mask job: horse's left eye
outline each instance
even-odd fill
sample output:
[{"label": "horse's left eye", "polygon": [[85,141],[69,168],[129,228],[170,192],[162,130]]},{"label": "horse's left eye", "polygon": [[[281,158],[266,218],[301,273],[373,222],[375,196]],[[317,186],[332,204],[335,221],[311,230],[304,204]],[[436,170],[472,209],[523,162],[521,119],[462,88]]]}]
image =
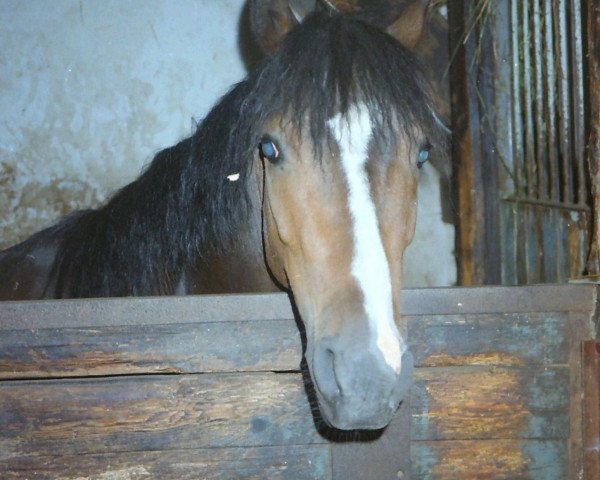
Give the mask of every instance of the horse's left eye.
[{"label": "horse's left eye", "polygon": [[274,163],[278,161],[280,157],[280,152],[277,146],[272,140],[268,139],[261,140],[259,146],[261,158],[267,158],[270,162]]},{"label": "horse's left eye", "polygon": [[418,168],[421,168],[426,161],[428,160],[431,146],[427,145],[420,150],[418,154],[417,165]]}]

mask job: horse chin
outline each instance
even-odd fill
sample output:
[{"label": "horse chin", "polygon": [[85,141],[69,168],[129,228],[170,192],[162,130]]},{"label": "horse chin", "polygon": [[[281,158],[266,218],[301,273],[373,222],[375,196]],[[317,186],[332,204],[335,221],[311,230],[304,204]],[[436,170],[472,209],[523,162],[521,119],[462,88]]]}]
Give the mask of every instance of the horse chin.
[{"label": "horse chin", "polygon": [[359,416],[349,408],[345,408],[339,405],[331,406],[325,399],[319,398],[319,407],[322,419],[326,423],[328,427],[340,430],[348,431],[365,430],[381,430],[388,426],[392,419],[394,414],[397,409],[398,405],[390,409],[386,412],[373,415],[369,417]]},{"label": "horse chin", "polygon": [[402,366],[400,374],[391,385],[381,391],[379,395],[371,395],[369,391],[361,390],[362,385],[357,385],[353,391],[332,395],[330,380],[325,373],[325,379],[311,369],[311,373],[322,420],[330,427],[340,430],[380,430],[388,426],[399,406],[406,396],[410,387],[413,369],[413,357],[407,350],[402,357]]}]

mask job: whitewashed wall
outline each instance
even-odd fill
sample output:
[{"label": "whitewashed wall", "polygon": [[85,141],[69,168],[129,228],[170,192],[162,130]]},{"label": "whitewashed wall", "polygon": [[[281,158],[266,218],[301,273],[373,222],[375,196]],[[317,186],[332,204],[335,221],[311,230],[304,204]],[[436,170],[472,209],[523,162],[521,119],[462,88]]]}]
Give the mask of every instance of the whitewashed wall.
[{"label": "whitewashed wall", "polygon": [[[8,247],[75,209],[99,205],[111,192],[132,180],[157,151],[192,133],[192,118],[201,119],[219,96],[225,93],[231,84],[243,78],[253,52],[239,35],[245,0],[26,0],[0,0],[0,248]],[[423,175],[417,236],[407,255],[406,284],[418,286],[454,284],[456,275],[453,227],[441,222],[437,173],[430,167]]]}]

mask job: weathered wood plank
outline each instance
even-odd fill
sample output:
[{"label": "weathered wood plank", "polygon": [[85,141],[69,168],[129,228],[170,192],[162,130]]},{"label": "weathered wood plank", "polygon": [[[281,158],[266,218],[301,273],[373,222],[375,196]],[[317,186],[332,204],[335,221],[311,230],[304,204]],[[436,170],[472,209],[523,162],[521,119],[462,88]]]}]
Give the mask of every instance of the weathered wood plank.
[{"label": "weathered wood plank", "polygon": [[[310,415],[310,410],[299,374],[248,374],[126,377],[116,379],[1,382],[0,387],[0,435],[4,455],[51,454],[59,443],[64,453],[84,453],[136,449],[156,449],[163,448],[287,444],[291,442],[312,443],[324,441],[314,430]],[[416,440],[502,438],[568,438],[568,369],[555,367],[522,370],[509,368],[477,367],[417,369],[412,398],[412,438]],[[104,444],[97,439],[111,437]]]},{"label": "weathered wood plank", "polygon": [[34,480],[54,480],[58,478],[62,480],[94,480],[121,479],[134,480],[151,478],[165,480],[205,479],[210,480],[250,479],[258,480],[269,479],[296,480],[331,479],[331,462],[329,445],[295,445],[293,446],[198,449],[191,449],[103,454],[98,455],[88,454],[73,455],[20,457],[0,461],[0,477],[5,480],[27,479]]},{"label": "weathered wood plank", "polygon": [[411,450],[412,478],[420,480],[518,480],[522,479],[539,480],[564,480],[568,478],[568,462],[565,441],[528,440],[494,440],[412,442]]},{"label": "weathered wood plank", "polygon": [[585,312],[592,317],[595,307],[597,290],[595,285],[577,284],[567,285],[543,285],[512,287],[501,286],[485,287],[453,288],[425,289],[407,290],[403,298],[403,313],[408,315],[415,314],[419,315],[442,314],[452,315],[457,314],[506,313],[555,312]]},{"label": "weathered wood plank", "polygon": [[0,460],[24,455],[81,454],[171,449],[245,446],[266,446],[325,443],[315,429],[300,374],[242,374],[150,376],[42,381],[0,381]]},{"label": "weathered wood plank", "polygon": [[569,435],[569,396],[568,367],[532,367],[524,369],[493,367],[449,367],[417,369],[411,399],[413,419],[411,429],[411,440],[447,440],[531,438],[536,439],[567,439]]},{"label": "weathered wood plank", "polygon": [[589,169],[593,207],[593,219],[591,227],[592,237],[587,265],[587,269],[590,274],[596,277],[600,276],[600,52],[598,48],[600,41],[600,6],[596,0],[584,0],[582,4],[585,22],[584,31],[586,71],[586,83],[588,98],[588,138],[586,152],[586,158]]},{"label": "weathered wood plank", "polygon": [[[247,371],[290,371],[299,369],[301,354],[300,334],[294,320],[289,319],[225,322],[213,322],[158,325],[107,326],[92,328],[33,329],[7,330],[0,337],[0,379],[34,378],[161,373],[183,373]],[[409,339],[417,366],[551,364],[567,364],[569,353],[567,340],[568,316],[562,313],[530,314],[506,314],[407,316]]]},{"label": "weathered wood plank", "polygon": [[[463,285],[480,285],[486,282],[486,268],[491,260],[496,260],[498,255],[487,251],[486,218],[485,212],[487,204],[484,188],[488,183],[484,174],[483,133],[486,129],[481,124],[478,96],[470,93],[476,91],[474,84],[479,78],[477,71],[473,72],[468,71],[474,66],[479,67],[480,63],[475,60],[476,42],[479,38],[479,31],[474,35],[466,35],[468,28],[467,19],[475,17],[471,3],[463,0],[452,2],[448,5],[449,37],[452,60],[449,65],[449,76],[451,92],[452,156],[456,182],[455,186],[458,210],[461,214],[458,219],[457,230],[456,252],[458,260],[458,282]],[[496,189],[489,192],[496,196]],[[494,241],[499,241],[499,236],[495,236]]]},{"label": "weathered wood plank", "polygon": [[567,364],[569,360],[569,346],[568,342],[569,316],[565,313],[506,313],[501,314],[416,316],[407,317],[410,347],[417,366],[490,365],[556,364]]},{"label": "weathered wood plank", "polygon": [[585,420],[584,397],[585,392],[583,374],[584,366],[582,352],[582,345],[584,341],[594,338],[595,328],[591,328],[584,314],[573,311],[570,315],[570,326],[568,337],[570,348],[569,368],[570,414],[570,437],[568,445],[568,452],[570,468],[569,473],[569,478],[582,478],[584,455],[584,424]]},{"label": "weathered wood plank", "polygon": [[0,302],[0,330],[47,328],[66,328],[132,325],[155,325],[159,324],[234,321],[245,321],[258,319],[273,320],[294,317],[287,294],[281,293],[274,294],[247,294],[153,297],[135,297],[27,301],[14,301]]},{"label": "weathered wood plank", "polygon": [[[176,297],[113,298],[105,299],[55,300],[20,302],[12,301],[0,302],[0,331],[19,329],[58,328],[72,328],[126,325],[156,325],[174,323],[196,323],[200,321],[240,321],[260,319],[275,320],[293,317],[287,294],[215,295]],[[522,287],[491,287],[402,290],[401,311],[406,315],[505,313],[586,311],[591,316],[595,309],[596,287],[592,285],[562,285],[558,286],[541,285]]]},{"label": "weathered wood plank", "polygon": [[583,479],[588,480],[600,478],[600,343],[593,341],[588,341],[583,343],[583,418]]},{"label": "weathered wood plank", "polygon": [[301,355],[301,343],[298,328],[293,320],[258,320],[250,322],[210,322],[204,323],[137,326],[111,326],[75,329],[71,328],[55,329],[16,330],[6,331],[0,336],[0,379],[36,378],[161,373],[231,372],[238,371],[284,371],[299,370]]}]

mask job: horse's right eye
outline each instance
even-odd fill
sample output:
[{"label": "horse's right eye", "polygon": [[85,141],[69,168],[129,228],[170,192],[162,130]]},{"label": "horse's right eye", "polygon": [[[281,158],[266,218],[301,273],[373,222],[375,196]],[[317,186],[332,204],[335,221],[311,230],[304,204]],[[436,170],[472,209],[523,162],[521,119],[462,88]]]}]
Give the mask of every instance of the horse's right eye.
[{"label": "horse's right eye", "polygon": [[259,150],[261,158],[269,160],[271,163],[275,163],[279,160],[281,156],[280,151],[274,141],[268,138],[263,138],[259,144]]},{"label": "horse's right eye", "polygon": [[417,163],[417,167],[420,169],[427,161],[429,157],[430,153],[431,145],[427,142],[420,150],[418,154]]}]

